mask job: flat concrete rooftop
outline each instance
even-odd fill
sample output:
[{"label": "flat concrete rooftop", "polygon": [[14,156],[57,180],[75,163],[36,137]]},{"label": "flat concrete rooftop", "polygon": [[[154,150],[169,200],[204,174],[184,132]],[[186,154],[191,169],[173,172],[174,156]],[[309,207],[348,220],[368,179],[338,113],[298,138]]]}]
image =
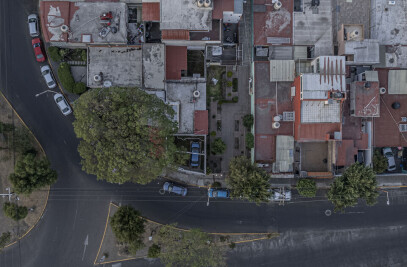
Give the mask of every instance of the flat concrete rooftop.
[{"label": "flat concrete rooftop", "polygon": [[158,89],[164,89],[165,71],[165,48],[164,44],[143,44],[143,79],[145,88]]},{"label": "flat concrete rooftop", "polygon": [[161,21],[160,28],[163,30],[168,29],[166,30],[176,29],[195,30],[208,31],[212,29],[212,8],[208,8],[198,7],[195,0],[172,0],[170,1],[166,0],[161,2]]},{"label": "flat concrete rooftop", "polygon": [[[169,102],[178,102],[180,107],[179,110],[179,129],[178,133],[187,133],[194,134],[194,111],[199,110],[206,110],[206,82],[167,82],[166,86],[167,100]],[[193,98],[193,93],[196,89],[200,92],[200,96],[197,98]]]},{"label": "flat concrete rooftop", "polygon": [[102,73],[104,81],[108,80],[111,81],[113,86],[136,86],[140,87],[142,84],[142,49],[138,46],[124,46],[118,47],[96,46],[90,46],[88,49],[88,78],[87,80],[88,86],[94,88],[102,85],[94,80],[95,75]]}]

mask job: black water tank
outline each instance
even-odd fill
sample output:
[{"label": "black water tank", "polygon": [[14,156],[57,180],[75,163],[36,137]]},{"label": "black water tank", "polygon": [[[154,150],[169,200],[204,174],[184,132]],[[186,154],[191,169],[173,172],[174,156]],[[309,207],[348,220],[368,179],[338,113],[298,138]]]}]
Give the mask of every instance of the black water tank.
[{"label": "black water tank", "polygon": [[400,104],[399,102],[395,102],[392,104],[392,108],[395,109],[399,109],[401,105]]}]

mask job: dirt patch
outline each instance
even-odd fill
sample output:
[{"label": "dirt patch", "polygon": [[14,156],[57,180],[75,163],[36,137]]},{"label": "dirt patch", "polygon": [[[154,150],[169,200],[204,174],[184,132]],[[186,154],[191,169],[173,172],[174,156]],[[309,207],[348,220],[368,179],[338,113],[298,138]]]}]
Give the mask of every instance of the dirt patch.
[{"label": "dirt patch", "polygon": [[[100,245],[100,249],[95,260],[95,264],[103,264],[123,261],[131,259],[146,258],[148,253],[148,248],[155,243],[153,242],[157,239],[156,236],[159,232],[162,225],[156,222],[146,219],[147,221],[145,225],[145,233],[143,239],[144,247],[137,251],[136,255],[131,255],[127,253],[122,245],[118,244],[110,225],[110,219],[118,209],[117,205],[110,203],[109,211],[106,223],[106,228]],[[280,235],[277,233],[209,233],[214,237],[214,241],[217,246],[219,246],[219,249],[228,250],[232,249],[235,246],[243,243],[252,242],[259,240],[275,238]],[[178,228],[174,228],[174,230],[181,231],[189,231],[187,230]]]},{"label": "dirt patch", "polygon": [[[31,194],[29,196],[13,194],[10,198],[11,202],[16,203],[21,206],[26,206],[29,210],[27,217],[19,222],[15,222],[4,215],[3,208],[3,204],[9,200],[9,196],[3,196],[0,200],[0,229],[0,234],[4,232],[10,232],[12,236],[10,244],[14,242],[25,235],[29,230],[33,228],[40,218],[47,202],[49,187],[45,187],[35,191]],[[7,188],[11,188],[11,192],[13,192],[12,186],[8,179],[9,175],[14,171],[14,164],[20,155],[12,149],[14,135],[12,131],[8,132],[0,133],[0,194],[8,194]],[[14,125],[15,129],[22,129],[25,127],[17,115],[6,101],[3,96],[0,96],[0,122],[8,124]],[[30,132],[29,132],[32,145],[38,152],[38,157],[45,157],[45,154],[40,146]]]}]

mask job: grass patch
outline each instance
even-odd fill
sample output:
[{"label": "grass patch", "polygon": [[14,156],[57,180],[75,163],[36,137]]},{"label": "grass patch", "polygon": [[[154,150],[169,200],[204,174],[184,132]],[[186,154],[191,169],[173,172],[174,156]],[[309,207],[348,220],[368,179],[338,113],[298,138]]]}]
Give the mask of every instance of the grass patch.
[{"label": "grass patch", "polygon": [[[221,100],[223,97],[223,76],[225,73],[225,67],[217,66],[210,66],[207,70],[208,79],[207,80],[207,94],[208,98],[213,97],[215,101],[217,100]],[[216,85],[213,84],[212,79],[213,78],[214,78],[218,81]]]}]

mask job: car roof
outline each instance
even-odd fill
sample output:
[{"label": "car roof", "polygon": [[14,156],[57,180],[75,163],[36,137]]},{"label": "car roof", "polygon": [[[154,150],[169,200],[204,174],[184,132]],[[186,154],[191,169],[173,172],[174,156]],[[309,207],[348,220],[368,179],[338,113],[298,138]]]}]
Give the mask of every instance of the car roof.
[{"label": "car roof", "polygon": [[228,190],[226,189],[210,189],[210,196],[214,197],[214,193],[216,193],[216,197],[227,198],[228,196]]},{"label": "car roof", "polygon": [[38,19],[38,18],[37,14],[30,14],[28,17],[28,19],[34,18]]},{"label": "car roof", "polygon": [[191,146],[194,147],[199,148],[200,146],[201,145],[197,142],[193,142]]},{"label": "car roof", "polygon": [[50,70],[50,69],[49,65],[45,65],[41,67],[41,72],[45,71],[46,70]]}]

